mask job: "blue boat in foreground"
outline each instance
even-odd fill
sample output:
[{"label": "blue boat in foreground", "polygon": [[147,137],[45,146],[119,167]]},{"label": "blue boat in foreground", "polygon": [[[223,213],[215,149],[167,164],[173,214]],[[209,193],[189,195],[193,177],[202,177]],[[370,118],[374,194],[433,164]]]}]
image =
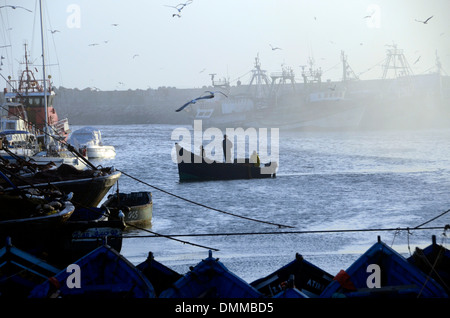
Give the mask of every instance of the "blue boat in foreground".
[{"label": "blue boat in foreground", "polygon": [[297,253],[294,260],[271,274],[265,277],[256,280],[251,283],[250,284],[266,296],[271,297],[281,292],[289,279],[293,279],[292,283],[302,294],[308,297],[318,297],[328,284],[332,281],[334,276],[330,274],[304,259],[303,256]]},{"label": "blue boat in foreground", "polygon": [[120,253],[122,246],[122,234],[126,226],[123,219],[109,219],[110,213],[108,209],[104,207],[97,208],[95,207],[77,207],[70,217],[58,230],[54,236],[54,240],[59,243],[53,250],[51,262],[63,268],[79,259],[100,246],[106,244],[111,247],[116,251]]},{"label": "blue boat in foreground", "polygon": [[413,264],[421,270],[427,275],[429,275],[444,288],[448,295],[450,293],[450,251],[443,246],[436,243],[436,237],[434,234],[432,237],[432,244],[427,247],[423,249],[416,247],[416,248],[412,256],[407,259],[409,263]]},{"label": "blue boat in foreground", "polygon": [[[155,298],[154,288],[151,284],[138,269],[119,253],[107,245],[102,245],[73,264],[69,265],[68,268],[61,271],[46,282],[33,289],[29,298],[84,298],[88,299],[95,298]],[[77,268],[72,265],[78,266],[79,281],[77,285]]]},{"label": "blue boat in foreground", "polygon": [[0,249],[0,298],[27,298],[32,289],[46,281],[51,277],[57,274],[61,270],[40,259],[12,245],[11,239],[8,238],[4,247]]},{"label": "blue boat in foreground", "polygon": [[137,265],[136,268],[141,271],[144,276],[149,280],[154,288],[157,298],[161,292],[169,288],[178,280],[184,276],[167,267],[154,259],[154,256],[152,252],[149,252],[147,259],[143,262]]},{"label": "blue boat in foreground", "polygon": [[180,279],[174,283],[172,287],[162,292],[159,298],[261,298],[264,296],[253,287],[230,271],[217,259],[212,257],[212,252],[209,250],[209,257],[203,260]]},{"label": "blue boat in foreground", "polygon": [[360,257],[345,271],[341,270],[323,292],[319,297],[326,298],[342,297],[377,298],[447,298],[448,296],[443,288],[433,279],[425,274],[415,266],[411,264],[402,256],[384,243],[378,237],[378,241]]}]

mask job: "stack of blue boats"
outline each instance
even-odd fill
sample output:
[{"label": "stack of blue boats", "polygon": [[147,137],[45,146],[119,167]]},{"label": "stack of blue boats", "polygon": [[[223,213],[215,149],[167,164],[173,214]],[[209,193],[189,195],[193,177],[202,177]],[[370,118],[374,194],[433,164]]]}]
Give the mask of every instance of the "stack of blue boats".
[{"label": "stack of blue boats", "polygon": [[[380,240],[380,239],[354,262],[351,266],[334,276],[326,272],[304,259],[300,254],[296,254],[294,260],[270,274],[252,282],[248,283],[227,269],[225,265],[212,255],[210,250],[208,257],[193,267],[185,274],[180,274],[155,260],[151,252],[145,261],[135,266],[113,248],[105,244],[100,246],[64,269],[59,269],[32,255],[15,248],[10,241],[0,251],[0,297],[56,298],[203,298],[224,299],[229,298],[242,299],[303,298],[448,298],[450,291],[450,251],[437,243],[433,236],[432,244],[424,249],[417,248],[412,256],[405,258]],[[77,271],[84,274],[77,276]]]}]

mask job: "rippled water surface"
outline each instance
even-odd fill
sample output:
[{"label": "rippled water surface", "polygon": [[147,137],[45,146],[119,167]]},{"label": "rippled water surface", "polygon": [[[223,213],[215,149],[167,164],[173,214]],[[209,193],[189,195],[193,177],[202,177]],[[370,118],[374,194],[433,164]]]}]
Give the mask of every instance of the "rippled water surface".
[{"label": "rippled water surface", "polygon": [[[208,256],[208,248],[219,249],[212,254],[221,260],[226,267],[240,277],[249,282],[266,275],[293,260],[296,253],[300,253],[309,261],[334,275],[341,269],[345,269],[373,244],[379,235],[383,241],[406,256],[417,246],[427,246],[431,241],[431,235],[436,234],[440,243],[443,239],[442,230],[402,231],[381,231],[388,229],[415,227],[450,209],[450,130],[337,132],[280,132],[279,151],[279,169],[276,179],[266,179],[179,183],[177,165],[172,160],[174,141],[170,136],[177,126],[163,125],[128,125],[124,126],[97,126],[102,132],[104,144],[116,146],[117,155],[115,159],[93,163],[105,166],[111,165],[142,182],[123,175],[118,184],[120,192],[152,191],[154,204],[152,224],[147,230],[163,235],[189,235],[175,238],[203,246],[194,246],[165,238],[156,238],[145,230],[128,230],[121,253],[135,264],[142,262],[150,251],[154,253],[156,259],[180,273],[184,273]],[[163,192],[157,189],[227,212],[253,219],[291,226],[285,229],[272,225],[225,214],[190,203]],[[424,226],[443,226],[450,223],[450,217],[446,214]],[[356,231],[340,232],[344,230],[363,230],[376,229],[380,231]]]}]

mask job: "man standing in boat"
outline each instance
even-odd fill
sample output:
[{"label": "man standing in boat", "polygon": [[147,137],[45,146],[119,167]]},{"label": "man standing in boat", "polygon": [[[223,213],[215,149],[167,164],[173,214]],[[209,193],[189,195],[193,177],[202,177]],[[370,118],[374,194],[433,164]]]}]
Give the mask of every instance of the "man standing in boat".
[{"label": "man standing in boat", "polygon": [[226,134],[225,133],[224,138],[222,143],[223,147],[223,153],[225,158],[225,162],[227,163],[231,163],[232,161],[231,154],[231,150],[233,145],[231,141],[228,139]]},{"label": "man standing in boat", "polygon": [[253,163],[255,167],[260,167],[260,160],[259,156],[256,151],[257,150],[254,150],[250,158],[250,163]]}]

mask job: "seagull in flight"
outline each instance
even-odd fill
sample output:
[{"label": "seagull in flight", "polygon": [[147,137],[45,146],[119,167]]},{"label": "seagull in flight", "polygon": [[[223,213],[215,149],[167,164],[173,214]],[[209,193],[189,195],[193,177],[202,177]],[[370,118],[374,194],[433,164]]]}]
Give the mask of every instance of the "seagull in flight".
[{"label": "seagull in flight", "polygon": [[48,30],[53,34],[57,32],[59,32],[61,31],[54,29],[56,30]]},{"label": "seagull in flight", "polygon": [[96,46],[100,44],[97,43],[93,43],[91,44],[87,45],[89,46]]},{"label": "seagull in flight", "polygon": [[414,65],[420,60],[421,56],[419,56],[413,64]]},{"label": "seagull in flight", "polygon": [[204,91],[210,94],[212,96],[207,98],[213,98],[215,93],[219,93],[225,96],[225,97],[229,97],[227,95],[220,91],[214,91],[216,92],[210,91]]},{"label": "seagull in flight", "polygon": [[32,11],[26,8],[19,6],[7,5],[3,5],[5,6],[1,6],[0,8],[9,7],[13,9],[17,9],[18,8],[23,9],[27,11],[32,12]]},{"label": "seagull in flight", "polygon": [[274,47],[270,44],[269,44],[273,51],[276,50],[280,50],[282,49],[278,47]]},{"label": "seagull in flight", "polygon": [[423,23],[423,24],[427,24],[427,23],[433,16],[430,17],[425,20],[426,21],[421,21],[416,19],[415,21]]},{"label": "seagull in flight", "polygon": [[166,7],[170,7],[175,8],[180,14],[182,9],[183,10],[187,5],[188,5],[194,1],[192,0],[190,0],[184,3],[181,3],[175,6],[165,5]]},{"label": "seagull in flight", "polygon": [[[215,97],[215,94],[216,92],[208,91],[204,91],[210,94],[209,95],[201,96],[194,99],[186,103],[175,111],[178,112],[182,110],[191,104],[195,104],[198,100],[206,99],[210,99]],[[217,91],[217,92],[222,94],[226,97],[228,96],[219,91]]]}]

